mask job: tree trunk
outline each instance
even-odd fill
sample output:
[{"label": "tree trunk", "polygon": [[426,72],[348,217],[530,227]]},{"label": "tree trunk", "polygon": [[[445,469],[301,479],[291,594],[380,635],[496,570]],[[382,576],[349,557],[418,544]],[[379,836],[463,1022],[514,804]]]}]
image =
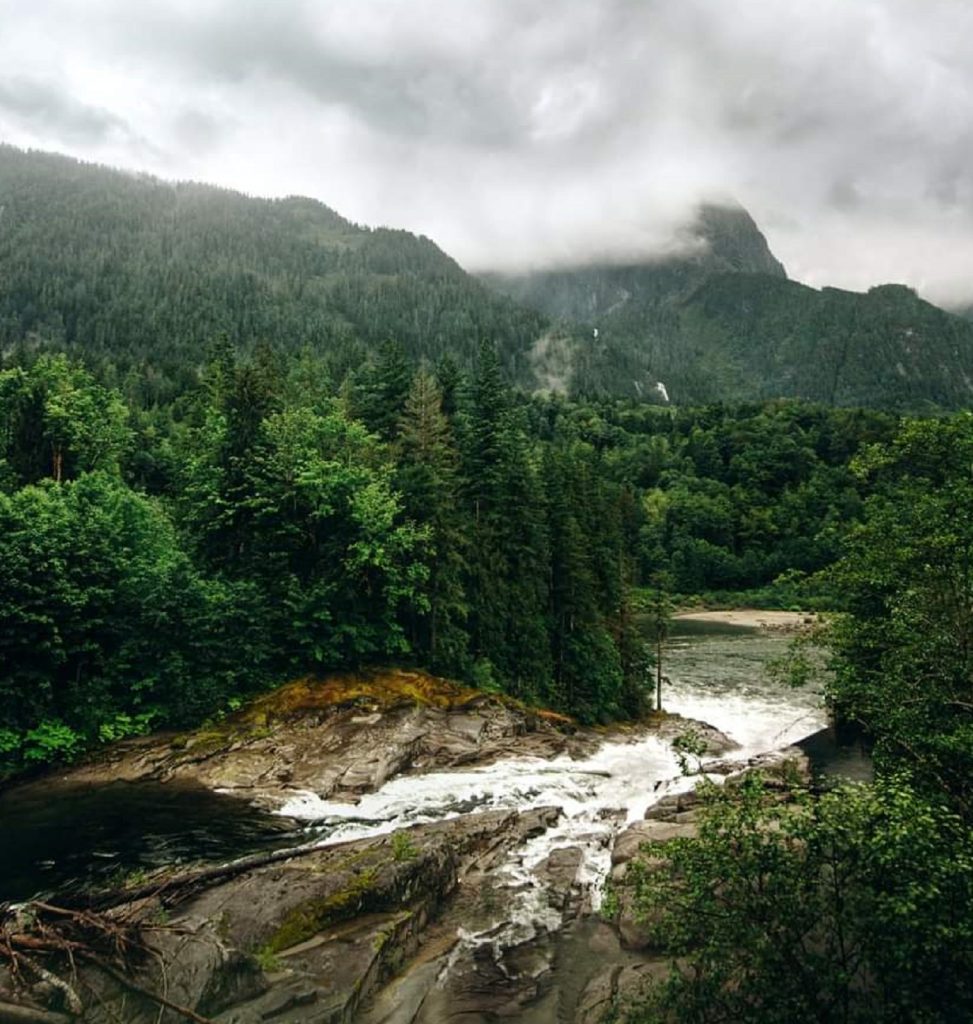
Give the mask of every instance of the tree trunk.
[{"label": "tree trunk", "polygon": [[662,683],[663,679],[662,668],[662,658],[663,644],[661,634],[657,641],[656,674],[656,708],[657,712],[662,712]]}]

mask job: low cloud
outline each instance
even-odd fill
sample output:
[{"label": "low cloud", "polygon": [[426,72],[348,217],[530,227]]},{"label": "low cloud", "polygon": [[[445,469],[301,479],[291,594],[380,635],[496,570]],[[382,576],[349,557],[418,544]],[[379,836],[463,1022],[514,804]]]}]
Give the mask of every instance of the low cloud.
[{"label": "low cloud", "polygon": [[[69,0],[0,0],[0,68],[0,133],[11,140],[180,177],[196,177],[262,194],[311,194],[358,221],[393,224],[428,234],[468,267],[487,270],[665,253],[697,202],[732,195],[750,209],[790,272],[809,283],[861,288],[886,280],[904,280],[941,302],[973,298],[973,7],[950,0],[816,0],[559,0],[328,0],[139,0],[90,0],[83,8]],[[38,82],[59,82],[46,98]]]},{"label": "low cloud", "polygon": [[127,127],[124,121],[107,110],[79,102],[53,83],[17,76],[0,78],[0,112],[15,123],[54,141],[83,144],[90,143],[99,144],[116,134],[127,135]]}]

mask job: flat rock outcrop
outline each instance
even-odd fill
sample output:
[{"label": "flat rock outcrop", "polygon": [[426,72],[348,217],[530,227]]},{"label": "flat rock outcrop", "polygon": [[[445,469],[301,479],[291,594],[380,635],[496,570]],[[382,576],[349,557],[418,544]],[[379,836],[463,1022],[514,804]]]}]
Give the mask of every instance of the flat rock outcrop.
[{"label": "flat rock outcrop", "polygon": [[107,779],[192,781],[214,789],[238,792],[261,804],[280,805],[282,793],[310,791],[325,799],[352,801],[398,774],[488,763],[506,757],[582,755],[596,748],[602,737],[579,730],[568,717],[529,708],[502,696],[486,694],[419,671],[386,670],[295,681],[251,702],[247,707],[210,728],[119,744],[69,773],[71,781],[96,783]]}]

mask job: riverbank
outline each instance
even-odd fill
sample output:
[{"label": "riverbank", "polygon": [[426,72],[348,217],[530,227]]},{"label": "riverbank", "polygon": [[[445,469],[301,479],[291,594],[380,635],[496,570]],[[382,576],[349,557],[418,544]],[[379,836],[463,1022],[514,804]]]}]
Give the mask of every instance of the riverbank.
[{"label": "riverbank", "polygon": [[[6,841],[0,848],[0,902],[104,884],[197,859],[217,860],[305,842],[310,836],[335,839],[346,833],[362,835],[362,821],[391,822],[390,792],[401,792],[399,813],[407,824],[446,812],[409,817],[424,790],[432,786],[429,802],[443,806],[434,793],[439,775],[469,794],[455,801],[460,811],[482,805],[492,765],[535,762],[569,767],[583,762],[608,741],[637,742],[649,736],[663,743],[690,727],[704,736],[715,754],[734,746],[719,730],[674,714],[610,727],[584,728],[567,718],[417,671],[385,670],[299,680],[254,700],[223,720],[183,734],[162,734],[112,744],[80,764],[7,787],[0,795],[0,817],[6,822]],[[372,795],[394,783],[377,807]]]},{"label": "riverbank", "polygon": [[[615,731],[579,729],[574,723],[415,673],[384,673],[379,677],[300,681],[269,705],[265,697],[209,732],[124,744],[58,781],[73,788],[127,777],[127,785],[233,782],[253,799],[315,823],[304,844],[231,863],[136,874],[91,899],[65,894],[65,904],[99,909],[95,918],[49,910],[55,899],[7,916],[5,940],[21,959],[35,949],[84,1006],[83,1021],[169,1022],[186,1018],[230,1024],[414,1020],[450,1020],[462,1006],[468,1021],[532,1006],[547,990],[563,927],[587,915],[609,863],[612,838],[628,816],[639,815],[676,768],[670,741],[689,726],[704,736],[714,756],[736,746],[716,729],[669,714]],[[0,964],[0,1011],[7,995],[60,1022],[65,989],[24,990],[23,979]],[[366,1007],[398,975],[412,1014],[403,1018],[399,995],[387,1017],[381,1000]],[[104,970],[117,921],[124,921],[123,949]]]},{"label": "riverbank", "polygon": [[758,609],[752,608],[738,608],[734,609],[712,610],[688,609],[679,611],[672,618],[677,622],[695,622],[716,624],[733,627],[762,630],[778,633],[797,633],[812,628],[820,622],[819,613],[808,612]]},{"label": "riverbank", "polygon": [[[664,976],[670,961],[652,945],[635,912],[626,880],[633,857],[664,857],[666,842],[695,833],[699,801],[688,778],[648,798],[646,810],[625,820],[607,818],[600,848],[612,881],[613,905],[593,914],[591,900],[600,881],[585,872],[584,833],[568,831],[572,809],[552,806],[468,814],[365,839],[301,849],[194,877],[191,873],[150,880],[128,895],[115,894],[104,913],[68,912],[37,904],[4,920],[8,949],[46,952],[44,963],[84,1006],[81,1019],[89,1024],[167,1024],[188,1018],[199,1024],[332,1024],[355,1021],[365,1024],[484,1024],[501,1016],[532,1024],[557,1019],[593,1024],[634,994],[647,978]],[[64,989],[36,986],[26,993],[0,958],[0,1012],[7,997],[26,1007],[34,998],[38,1024],[64,1024]],[[771,757],[710,763],[708,769],[738,780],[751,770],[806,776],[806,760],[792,748]],[[125,948],[109,959],[108,945],[123,934]]]},{"label": "riverbank", "polygon": [[584,727],[565,715],[528,706],[506,696],[479,691],[418,670],[383,669],[296,680],[256,699],[223,720],[180,734],[161,734],[112,744],[79,764],[8,789],[20,791],[54,785],[97,786],[112,782],[177,782],[240,795],[263,808],[278,810],[297,794],[312,794],[322,801],[353,805],[397,776],[490,765],[509,758],[584,759],[613,736],[630,740],[649,734],[669,739],[691,726],[701,733],[715,753],[734,746],[724,734],[702,722],[686,722],[677,714],[651,715],[643,721],[596,728]]}]

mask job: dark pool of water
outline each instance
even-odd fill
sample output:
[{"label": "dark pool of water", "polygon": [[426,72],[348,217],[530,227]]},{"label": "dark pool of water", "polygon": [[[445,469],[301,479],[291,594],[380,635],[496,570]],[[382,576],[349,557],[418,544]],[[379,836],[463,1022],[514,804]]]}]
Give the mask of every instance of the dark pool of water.
[{"label": "dark pool of water", "polygon": [[86,787],[46,780],[0,792],[0,903],[115,883],[135,871],[199,860],[218,861],[246,853],[296,844],[304,837],[292,821],[255,808],[245,801],[194,786],[172,783],[118,782]]},{"label": "dark pool of water", "polygon": [[870,782],[873,777],[873,764],[866,740],[855,730],[840,730],[830,726],[811,735],[797,744],[809,758],[813,775],[821,783],[846,781],[855,782]]}]

